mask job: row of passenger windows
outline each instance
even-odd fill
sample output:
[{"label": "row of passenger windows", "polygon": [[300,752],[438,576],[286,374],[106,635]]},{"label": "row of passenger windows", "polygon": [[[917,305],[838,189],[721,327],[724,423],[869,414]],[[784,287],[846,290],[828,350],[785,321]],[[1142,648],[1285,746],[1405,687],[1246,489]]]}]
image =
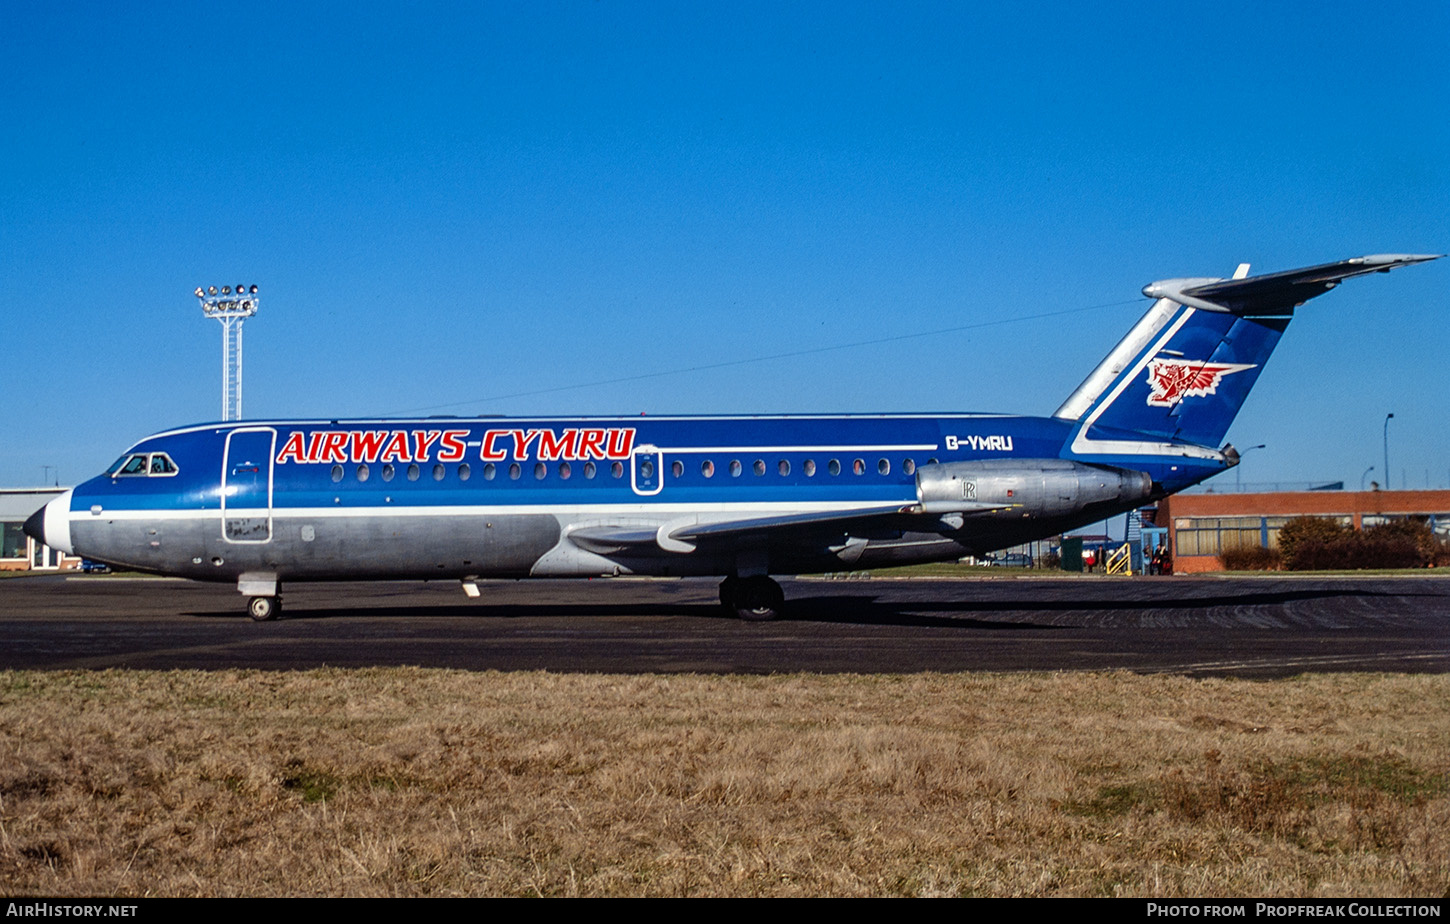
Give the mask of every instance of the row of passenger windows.
[{"label": "row of passenger windows", "polygon": [[[384,482],[392,481],[399,473],[392,463],[382,465],[379,475]],[[413,463],[408,465],[404,472],[407,481],[418,481],[423,474],[419,464]],[[367,482],[373,475],[369,464],[358,464],[355,470],[357,481]],[[470,481],[472,476],[472,468],[467,462],[457,465],[456,474],[460,481]],[[482,478],[490,481],[498,477],[498,466],[490,462],[482,466]],[[448,476],[445,465],[438,463],[431,467],[431,480],[442,481]],[[557,467],[558,477],[568,480],[574,472],[569,462],[560,462]],[[594,479],[599,472],[593,461],[582,465],[583,476],[587,479]],[[346,473],[343,466],[339,464],[331,468],[331,478],[334,483],[343,481]],[[609,473],[613,478],[622,478],[624,471],[623,462],[617,461],[610,464]],[[508,477],[515,480],[521,478],[522,468],[517,462],[507,468]],[[538,462],[534,468],[535,477],[542,480],[547,477],[548,469],[545,463]]]},{"label": "row of passenger windows", "polygon": [[[869,466],[866,460],[857,457],[845,467],[840,459],[829,459],[823,467],[828,476],[840,476],[845,470],[856,476],[866,475]],[[482,466],[482,479],[492,481],[504,474],[512,481],[522,478],[523,468],[518,462],[509,464],[506,469],[489,461]],[[566,461],[552,465],[553,474],[561,480],[569,480],[575,473],[574,465]],[[650,457],[640,461],[639,477],[648,480],[655,478],[654,461]],[[390,463],[381,465],[379,473],[380,479],[388,483],[399,476],[399,468]],[[704,479],[713,479],[717,473],[716,462],[707,458],[700,463],[699,472]],[[737,458],[723,467],[730,477],[739,479],[746,471],[744,464]],[[550,476],[550,463],[536,462],[531,469],[535,480],[544,480]],[[372,476],[372,468],[366,463],[355,466],[354,475],[359,482],[368,482]],[[583,478],[592,480],[598,476],[600,469],[592,460],[579,467]],[[401,471],[408,481],[419,481],[423,473],[419,464],[413,463]],[[877,475],[886,476],[893,471],[892,461],[882,457],[874,462]],[[770,469],[764,459],[755,459],[749,469],[757,477],[764,477]],[[801,464],[801,471],[808,479],[819,474],[815,459],[806,459]],[[614,461],[608,464],[608,476],[617,479],[624,477],[625,467],[622,461]],[[438,462],[431,467],[431,480],[442,481],[448,476],[446,466]],[[465,482],[472,479],[472,468],[467,462],[456,467],[457,479]],[[786,459],[779,459],[775,467],[776,473],[783,477],[791,475],[792,463]],[[675,459],[669,467],[674,479],[684,478],[685,462]],[[331,468],[331,480],[336,484],[347,476],[343,465],[337,464]],[[907,458],[901,461],[900,469],[906,475],[913,475],[917,468],[913,459]],[[935,463],[937,459],[929,459],[928,464]]]}]

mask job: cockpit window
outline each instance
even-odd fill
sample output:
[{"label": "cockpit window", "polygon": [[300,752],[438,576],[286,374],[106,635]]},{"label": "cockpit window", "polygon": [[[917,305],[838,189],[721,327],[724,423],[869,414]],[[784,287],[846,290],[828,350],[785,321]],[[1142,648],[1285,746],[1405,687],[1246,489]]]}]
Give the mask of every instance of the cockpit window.
[{"label": "cockpit window", "polygon": [[133,476],[171,476],[178,473],[178,469],[166,453],[140,453],[127,456],[117,461],[109,471],[112,477]]}]

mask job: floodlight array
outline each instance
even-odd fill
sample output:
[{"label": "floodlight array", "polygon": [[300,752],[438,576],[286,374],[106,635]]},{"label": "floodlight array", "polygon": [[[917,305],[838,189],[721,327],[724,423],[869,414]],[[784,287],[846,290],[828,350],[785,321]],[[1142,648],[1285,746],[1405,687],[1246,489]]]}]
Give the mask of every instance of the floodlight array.
[{"label": "floodlight array", "polygon": [[234,287],[230,285],[197,287],[194,292],[206,316],[218,320],[222,326],[222,421],[240,420],[242,416],[242,322],[256,313],[259,305],[258,286],[238,284]]},{"label": "floodlight array", "polygon": [[199,301],[204,314],[210,317],[249,317],[255,314],[259,306],[258,289],[256,284],[248,286],[240,284],[234,286],[221,286],[197,287],[194,292]]}]

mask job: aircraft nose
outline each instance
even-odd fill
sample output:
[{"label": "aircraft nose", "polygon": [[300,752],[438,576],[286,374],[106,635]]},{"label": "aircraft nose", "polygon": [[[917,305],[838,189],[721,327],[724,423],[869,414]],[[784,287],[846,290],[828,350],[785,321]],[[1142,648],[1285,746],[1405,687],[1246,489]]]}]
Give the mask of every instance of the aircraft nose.
[{"label": "aircraft nose", "polygon": [[70,508],[73,491],[67,490],[27,518],[22,528],[25,533],[43,544],[68,554],[73,554],[70,532]]},{"label": "aircraft nose", "polygon": [[44,522],[45,507],[41,507],[27,518],[22,527],[24,533],[45,545]]}]

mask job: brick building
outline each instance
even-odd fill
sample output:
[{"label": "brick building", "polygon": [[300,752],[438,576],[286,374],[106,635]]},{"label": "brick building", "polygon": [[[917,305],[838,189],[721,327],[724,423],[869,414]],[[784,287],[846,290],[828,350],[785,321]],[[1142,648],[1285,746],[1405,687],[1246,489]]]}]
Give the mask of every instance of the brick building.
[{"label": "brick building", "polygon": [[1155,522],[1167,528],[1174,572],[1191,573],[1223,570],[1218,555],[1221,550],[1251,546],[1277,548],[1279,527],[1292,518],[1303,516],[1329,517],[1359,529],[1399,519],[1416,519],[1429,524],[1442,539],[1450,539],[1450,491],[1442,490],[1404,491],[1326,491],[1218,494],[1211,493],[1174,495],[1160,503]]}]

